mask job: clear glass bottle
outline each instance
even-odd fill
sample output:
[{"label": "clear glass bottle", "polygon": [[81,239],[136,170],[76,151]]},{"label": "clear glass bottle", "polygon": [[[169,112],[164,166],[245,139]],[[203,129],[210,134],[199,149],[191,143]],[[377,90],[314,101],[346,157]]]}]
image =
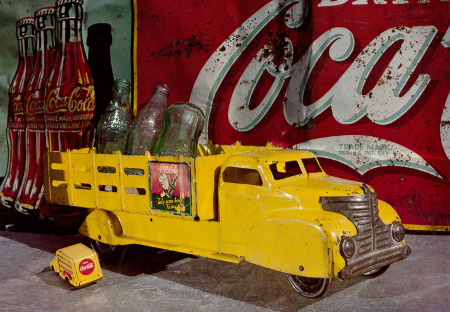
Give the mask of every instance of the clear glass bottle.
[{"label": "clear glass bottle", "polygon": [[114,84],[113,93],[113,99],[100,119],[97,129],[97,152],[103,154],[111,154],[115,151],[119,151],[124,154],[125,153],[127,138],[127,134],[133,120],[133,115],[131,109],[129,100],[130,94],[130,82],[125,79],[117,79]]},{"label": "clear glass bottle", "polygon": [[34,42],[35,36],[34,17],[26,17],[17,21],[16,28],[19,50],[19,60],[18,67],[11,83],[9,90],[8,121],[7,121],[8,159],[8,164],[5,177],[0,187],[0,200],[4,207],[12,208],[22,179],[25,167],[25,130],[24,99],[28,82],[31,75],[34,63],[34,50],[35,46]]},{"label": "clear glass bottle", "polygon": [[161,122],[164,109],[167,105],[167,102],[170,95],[170,89],[168,85],[164,83],[158,83],[154,87],[150,101],[136,116],[131,126],[128,138],[127,147],[127,154],[132,155],[144,155],[147,150],[152,154],[153,154],[158,140],[161,129]]},{"label": "clear glass bottle", "polygon": [[26,162],[24,175],[22,181],[15,203],[15,209],[23,213],[28,214],[35,210],[40,204],[43,197],[43,166],[41,158],[46,149],[45,132],[45,126],[43,110],[45,83],[53,63],[56,51],[55,47],[54,28],[55,24],[54,13],[54,7],[50,6],[39,9],[34,14],[36,34],[36,54],[34,68],[28,83],[25,97],[24,106],[26,126],[25,134],[26,154]]},{"label": "clear glass bottle", "polygon": [[178,152],[185,157],[197,157],[197,146],[199,137],[203,129],[204,123],[204,115],[200,108],[193,104],[185,102],[174,102],[164,110],[161,134],[158,141],[154,154],[158,156],[176,156]]}]

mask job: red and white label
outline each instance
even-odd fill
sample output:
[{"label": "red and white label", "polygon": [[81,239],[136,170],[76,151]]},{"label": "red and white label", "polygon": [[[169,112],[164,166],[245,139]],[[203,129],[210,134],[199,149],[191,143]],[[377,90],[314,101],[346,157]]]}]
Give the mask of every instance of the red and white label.
[{"label": "red and white label", "polygon": [[168,164],[162,163],[159,168],[160,173],[170,174],[174,174],[178,175],[178,164]]},{"label": "red and white label", "polygon": [[89,275],[94,271],[95,267],[95,266],[94,262],[90,259],[87,258],[87,259],[82,260],[79,265],[79,272],[84,275]]}]

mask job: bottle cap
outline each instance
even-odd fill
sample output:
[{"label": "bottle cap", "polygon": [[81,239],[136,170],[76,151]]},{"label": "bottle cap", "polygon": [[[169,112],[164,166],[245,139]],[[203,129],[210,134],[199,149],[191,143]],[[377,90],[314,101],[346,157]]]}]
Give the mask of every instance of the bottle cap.
[{"label": "bottle cap", "polygon": [[17,38],[20,39],[34,37],[34,26],[35,24],[34,17],[25,17],[16,22],[18,23],[16,24],[17,32]]},{"label": "bottle cap", "polygon": [[81,5],[83,4],[83,0],[59,0],[56,2],[56,6],[59,6],[65,4],[77,4]]},{"label": "bottle cap", "polygon": [[36,10],[34,16],[35,18],[46,15],[50,15],[54,14],[55,10],[54,6],[46,6],[48,7],[39,8],[41,9]]},{"label": "bottle cap", "polygon": [[65,20],[69,19],[76,20],[82,20],[83,18],[83,7],[82,9],[83,0],[58,0],[55,5],[56,15],[57,20]]},{"label": "bottle cap", "polygon": [[54,18],[55,8],[52,6],[47,6],[49,7],[44,7],[37,10],[34,14],[35,24],[36,30],[39,30],[54,29]]}]

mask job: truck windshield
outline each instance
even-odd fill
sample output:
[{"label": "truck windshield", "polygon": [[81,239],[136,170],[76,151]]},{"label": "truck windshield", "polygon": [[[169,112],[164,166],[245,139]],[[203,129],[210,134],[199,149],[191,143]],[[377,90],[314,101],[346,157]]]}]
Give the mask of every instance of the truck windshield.
[{"label": "truck windshield", "polygon": [[313,158],[305,158],[307,159],[302,159],[302,161],[305,167],[307,174],[316,173],[322,172],[322,171],[318,163],[317,159]]},{"label": "truck windshield", "polygon": [[269,165],[269,167],[273,176],[274,180],[279,180],[283,179],[297,175],[301,175],[302,174],[301,169],[298,162],[294,160],[295,161],[279,162],[273,163]]}]

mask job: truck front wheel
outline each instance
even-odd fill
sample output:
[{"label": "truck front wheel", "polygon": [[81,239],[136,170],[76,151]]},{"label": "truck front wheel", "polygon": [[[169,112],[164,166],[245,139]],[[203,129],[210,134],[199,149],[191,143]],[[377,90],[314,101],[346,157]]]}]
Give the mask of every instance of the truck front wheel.
[{"label": "truck front wheel", "polygon": [[100,260],[105,261],[112,261],[118,259],[121,255],[123,251],[123,246],[112,245],[104,243],[101,242],[93,239],[91,239],[91,245],[92,249],[96,252]]},{"label": "truck front wheel", "polygon": [[307,298],[317,298],[322,296],[326,291],[331,283],[331,278],[316,278],[304,277],[291,274],[286,274],[289,281],[292,287],[301,295]]}]

